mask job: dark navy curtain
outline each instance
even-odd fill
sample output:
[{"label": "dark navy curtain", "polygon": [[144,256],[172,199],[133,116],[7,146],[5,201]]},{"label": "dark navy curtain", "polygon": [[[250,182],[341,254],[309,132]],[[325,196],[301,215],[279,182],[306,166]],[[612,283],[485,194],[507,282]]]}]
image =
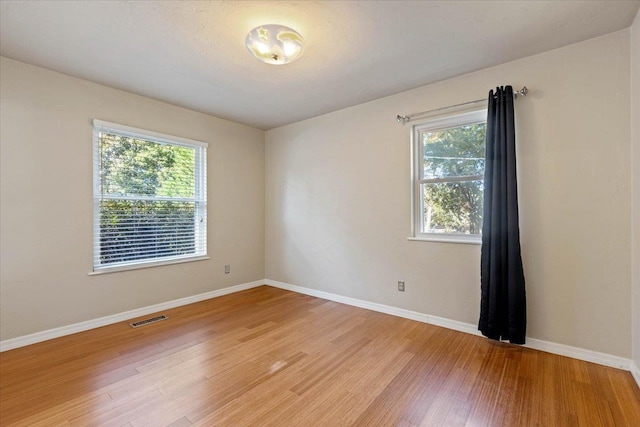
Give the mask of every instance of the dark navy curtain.
[{"label": "dark navy curtain", "polygon": [[486,140],[486,155],[484,189],[484,209],[482,233],[481,274],[481,305],[479,327],[482,334],[492,339],[509,341],[516,344],[524,344],[526,331],[526,306],[525,283],[521,257],[516,170],[514,107],[513,89],[510,85],[490,91],[488,101]]}]

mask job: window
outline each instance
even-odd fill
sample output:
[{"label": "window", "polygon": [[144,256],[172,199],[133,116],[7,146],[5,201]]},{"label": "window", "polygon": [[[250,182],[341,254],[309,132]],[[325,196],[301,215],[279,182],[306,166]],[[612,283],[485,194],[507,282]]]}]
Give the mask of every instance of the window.
[{"label": "window", "polygon": [[413,237],[420,239],[475,243],[480,241],[482,223],[485,155],[486,110],[479,110],[427,121],[413,127]]},{"label": "window", "polygon": [[206,258],[207,205],[206,200],[206,148],[208,144],[94,120],[94,249],[93,268],[95,273]]}]

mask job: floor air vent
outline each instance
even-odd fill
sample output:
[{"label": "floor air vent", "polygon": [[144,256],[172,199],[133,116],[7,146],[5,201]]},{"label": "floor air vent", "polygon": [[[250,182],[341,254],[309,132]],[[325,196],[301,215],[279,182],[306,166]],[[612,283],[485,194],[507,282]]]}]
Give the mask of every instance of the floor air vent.
[{"label": "floor air vent", "polygon": [[139,327],[158,322],[164,320],[168,319],[168,317],[164,315],[160,315],[162,316],[157,316],[152,318],[146,319],[131,323],[130,324],[132,328],[135,328]]}]

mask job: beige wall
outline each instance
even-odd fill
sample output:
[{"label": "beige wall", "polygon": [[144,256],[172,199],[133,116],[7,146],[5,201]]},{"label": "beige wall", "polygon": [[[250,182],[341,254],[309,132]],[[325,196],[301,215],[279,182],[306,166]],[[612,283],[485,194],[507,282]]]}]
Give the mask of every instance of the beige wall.
[{"label": "beige wall", "polygon": [[640,11],[638,11],[631,30],[631,134],[632,156],[632,257],[632,324],[633,359],[640,368]]},{"label": "beige wall", "polygon": [[[264,278],[264,135],[262,131],[7,59],[2,57],[0,65],[1,179],[1,241],[0,336],[2,340],[52,328]],[[208,250],[211,260],[94,276],[89,276],[92,266],[92,127],[90,121],[94,118],[208,142]],[[224,275],[224,264],[232,264],[231,274]]]},{"label": "beige wall", "polygon": [[[410,231],[410,126],[395,123],[395,114],[421,111],[485,97],[489,89],[501,84],[526,85],[532,90],[527,98],[517,100],[517,117],[522,246],[527,284],[528,336],[625,357],[631,356],[630,257],[630,66],[629,29],[605,36],[268,131],[266,135],[266,276],[271,279],[476,324],[479,312],[479,245],[407,241]],[[406,293],[395,290],[398,279],[406,281]]]}]

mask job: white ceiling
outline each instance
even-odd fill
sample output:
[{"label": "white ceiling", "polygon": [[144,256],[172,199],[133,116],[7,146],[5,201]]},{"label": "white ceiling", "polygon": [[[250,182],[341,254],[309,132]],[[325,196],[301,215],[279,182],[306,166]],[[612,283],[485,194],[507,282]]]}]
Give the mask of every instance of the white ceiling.
[{"label": "white ceiling", "polygon": [[[269,129],[479,69],[517,59],[618,30],[630,26],[640,5],[640,1],[429,1],[266,1],[248,2],[226,1],[103,1],[2,1],[0,11],[0,55],[260,128]],[[259,62],[248,54],[244,45],[245,36],[252,28],[265,23],[277,23],[289,26],[300,32],[307,42],[305,53],[297,62],[283,66],[272,66]]]}]

